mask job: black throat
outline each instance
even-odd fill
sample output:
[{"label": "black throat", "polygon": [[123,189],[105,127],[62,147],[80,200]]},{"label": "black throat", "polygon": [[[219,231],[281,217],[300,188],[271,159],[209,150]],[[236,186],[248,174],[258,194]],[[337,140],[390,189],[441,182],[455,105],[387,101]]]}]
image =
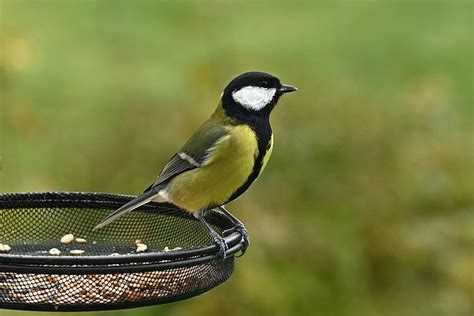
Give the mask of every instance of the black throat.
[{"label": "black throat", "polygon": [[261,170],[263,164],[263,160],[271,144],[272,130],[270,124],[269,118],[271,110],[255,112],[247,110],[234,104],[225,101],[235,102],[232,100],[223,100],[222,105],[227,115],[232,118],[236,124],[247,124],[255,133],[257,138],[258,154],[255,160],[252,172],[249,176],[244,184],[236,190],[226,202],[227,203],[235,199],[245,192],[258,176]]}]

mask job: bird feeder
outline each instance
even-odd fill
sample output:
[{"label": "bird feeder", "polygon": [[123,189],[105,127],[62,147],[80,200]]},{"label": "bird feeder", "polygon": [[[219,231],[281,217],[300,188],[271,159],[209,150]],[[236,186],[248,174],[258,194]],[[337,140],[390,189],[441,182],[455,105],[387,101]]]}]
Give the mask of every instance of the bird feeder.
[{"label": "bird feeder", "polygon": [[0,308],[28,310],[59,311],[88,311],[127,308],[167,303],[186,299],[203,293],[227,280],[233,272],[235,254],[243,249],[243,237],[234,227],[231,220],[221,213],[209,212],[205,218],[225,239],[227,247],[225,259],[219,258],[217,248],[207,230],[190,214],[170,204],[149,203],[128,214],[105,228],[93,232],[93,227],[106,215],[132,199],[132,196],[100,193],[81,193],[49,192],[45,193],[24,193],[0,194]]}]

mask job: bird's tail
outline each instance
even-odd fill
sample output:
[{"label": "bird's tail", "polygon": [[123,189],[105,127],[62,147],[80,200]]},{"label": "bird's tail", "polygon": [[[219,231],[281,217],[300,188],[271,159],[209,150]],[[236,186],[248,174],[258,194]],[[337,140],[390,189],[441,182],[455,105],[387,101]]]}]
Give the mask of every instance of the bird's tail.
[{"label": "bird's tail", "polygon": [[154,190],[149,190],[143,194],[133,199],[116,210],[103,219],[99,224],[95,226],[93,230],[99,229],[111,223],[127,213],[147,203],[148,203],[161,193]]}]

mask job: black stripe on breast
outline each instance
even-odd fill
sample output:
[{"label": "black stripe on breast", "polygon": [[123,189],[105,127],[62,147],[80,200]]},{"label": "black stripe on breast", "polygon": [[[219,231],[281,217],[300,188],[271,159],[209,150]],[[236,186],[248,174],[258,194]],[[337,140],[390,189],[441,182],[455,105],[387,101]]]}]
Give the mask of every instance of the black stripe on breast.
[{"label": "black stripe on breast", "polygon": [[248,118],[247,117],[248,121],[244,123],[249,125],[255,133],[257,137],[258,151],[258,155],[255,160],[252,172],[247,179],[245,183],[234,192],[226,202],[227,203],[235,199],[245,192],[258,176],[262,167],[264,158],[271,145],[271,140],[272,132],[270,124],[268,117],[264,117],[258,116],[259,117]]}]

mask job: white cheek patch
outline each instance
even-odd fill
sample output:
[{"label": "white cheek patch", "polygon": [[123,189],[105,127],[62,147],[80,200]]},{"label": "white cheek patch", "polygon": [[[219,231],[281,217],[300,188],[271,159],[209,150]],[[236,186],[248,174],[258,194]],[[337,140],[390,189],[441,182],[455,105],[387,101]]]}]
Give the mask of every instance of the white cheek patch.
[{"label": "white cheek patch", "polygon": [[232,96],[235,102],[239,103],[247,109],[257,111],[263,108],[271,102],[276,92],[276,88],[267,88],[251,86],[248,86],[233,92]]}]

